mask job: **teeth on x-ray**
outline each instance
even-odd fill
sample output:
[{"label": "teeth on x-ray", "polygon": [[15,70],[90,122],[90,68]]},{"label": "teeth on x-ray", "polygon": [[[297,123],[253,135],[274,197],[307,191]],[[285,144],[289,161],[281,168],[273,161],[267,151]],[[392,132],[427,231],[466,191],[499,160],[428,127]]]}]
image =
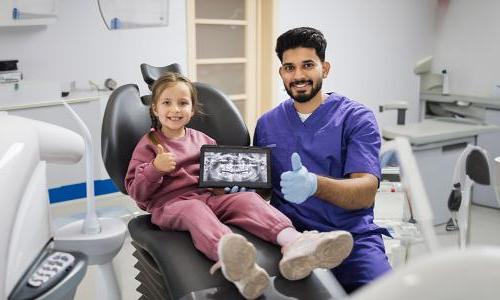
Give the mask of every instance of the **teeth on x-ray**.
[{"label": "teeth on x-ray", "polygon": [[204,158],[204,163],[205,167],[203,177],[204,175],[205,180],[214,181],[241,182],[245,181],[254,182],[267,182],[267,161],[265,153],[222,153],[206,152]]}]

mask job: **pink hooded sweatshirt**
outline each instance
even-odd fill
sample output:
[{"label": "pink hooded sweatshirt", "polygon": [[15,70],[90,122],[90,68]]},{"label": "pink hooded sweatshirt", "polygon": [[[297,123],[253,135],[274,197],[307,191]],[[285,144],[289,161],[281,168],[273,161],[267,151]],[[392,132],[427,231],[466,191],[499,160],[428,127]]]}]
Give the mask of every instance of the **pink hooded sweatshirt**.
[{"label": "pink hooded sweatshirt", "polygon": [[137,203],[140,208],[149,212],[154,208],[161,206],[166,202],[187,192],[191,192],[198,189],[200,153],[201,146],[205,144],[216,145],[216,141],[203,133],[193,129],[186,127],[186,131],[184,136],[178,139],[169,139],[160,131],[155,131],[154,134],[165,150],[174,153],[176,157],[176,168],[172,171],[168,173],[158,171],[153,165],[153,161],[156,156],[157,148],[149,138],[147,134],[141,138],[134,151],[130,162],[125,180],[125,185],[128,193]]}]

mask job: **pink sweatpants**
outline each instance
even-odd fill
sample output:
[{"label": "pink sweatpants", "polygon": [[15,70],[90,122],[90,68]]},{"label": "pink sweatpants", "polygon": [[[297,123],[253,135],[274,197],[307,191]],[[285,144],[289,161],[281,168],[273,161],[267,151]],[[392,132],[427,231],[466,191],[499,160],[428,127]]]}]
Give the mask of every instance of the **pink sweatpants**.
[{"label": "pink sweatpants", "polygon": [[220,195],[214,195],[209,192],[189,192],[166,202],[163,206],[151,210],[152,222],[164,230],[172,230],[189,231],[193,240],[195,247],[213,261],[218,261],[217,247],[218,241],[222,236],[231,232],[230,228],[224,224],[235,225],[266,241],[276,243],[277,234],[282,230],[293,225],[291,221],[283,214],[261,198],[258,194],[250,192],[243,192]]}]

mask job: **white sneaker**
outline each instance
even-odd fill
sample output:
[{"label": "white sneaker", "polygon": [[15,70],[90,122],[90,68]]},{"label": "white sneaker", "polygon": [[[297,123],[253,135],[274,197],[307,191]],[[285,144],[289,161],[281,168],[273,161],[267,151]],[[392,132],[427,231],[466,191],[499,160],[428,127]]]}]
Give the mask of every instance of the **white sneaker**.
[{"label": "white sneaker", "polygon": [[220,239],[218,246],[219,261],[211,268],[210,273],[212,274],[220,267],[223,274],[226,279],[234,283],[244,298],[248,299],[254,299],[262,295],[269,284],[269,276],[266,271],[256,264],[256,252],[255,247],[242,236],[238,234],[227,234]]},{"label": "white sneaker", "polygon": [[279,264],[279,268],[282,275],[289,280],[298,280],[306,277],[316,268],[326,268],[330,269],[339,265],[351,252],[353,245],[353,238],[348,231],[336,231],[319,233],[316,231],[305,232],[298,239],[282,249],[283,257]]}]

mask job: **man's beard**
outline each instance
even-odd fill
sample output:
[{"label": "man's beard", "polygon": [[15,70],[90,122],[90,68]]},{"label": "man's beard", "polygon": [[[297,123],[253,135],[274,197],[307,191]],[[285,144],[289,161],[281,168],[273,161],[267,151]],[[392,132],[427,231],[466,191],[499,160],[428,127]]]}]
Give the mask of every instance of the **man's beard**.
[{"label": "man's beard", "polygon": [[310,93],[300,93],[296,96],[293,95],[292,88],[290,87],[285,86],[285,89],[289,96],[296,101],[300,103],[304,103],[309,101],[316,96],[319,91],[321,90],[322,86],[322,80],[320,77],[317,84],[315,85],[314,86],[312,80],[307,80],[295,81],[290,84],[290,86],[298,84],[307,83],[312,85],[312,89]]}]

